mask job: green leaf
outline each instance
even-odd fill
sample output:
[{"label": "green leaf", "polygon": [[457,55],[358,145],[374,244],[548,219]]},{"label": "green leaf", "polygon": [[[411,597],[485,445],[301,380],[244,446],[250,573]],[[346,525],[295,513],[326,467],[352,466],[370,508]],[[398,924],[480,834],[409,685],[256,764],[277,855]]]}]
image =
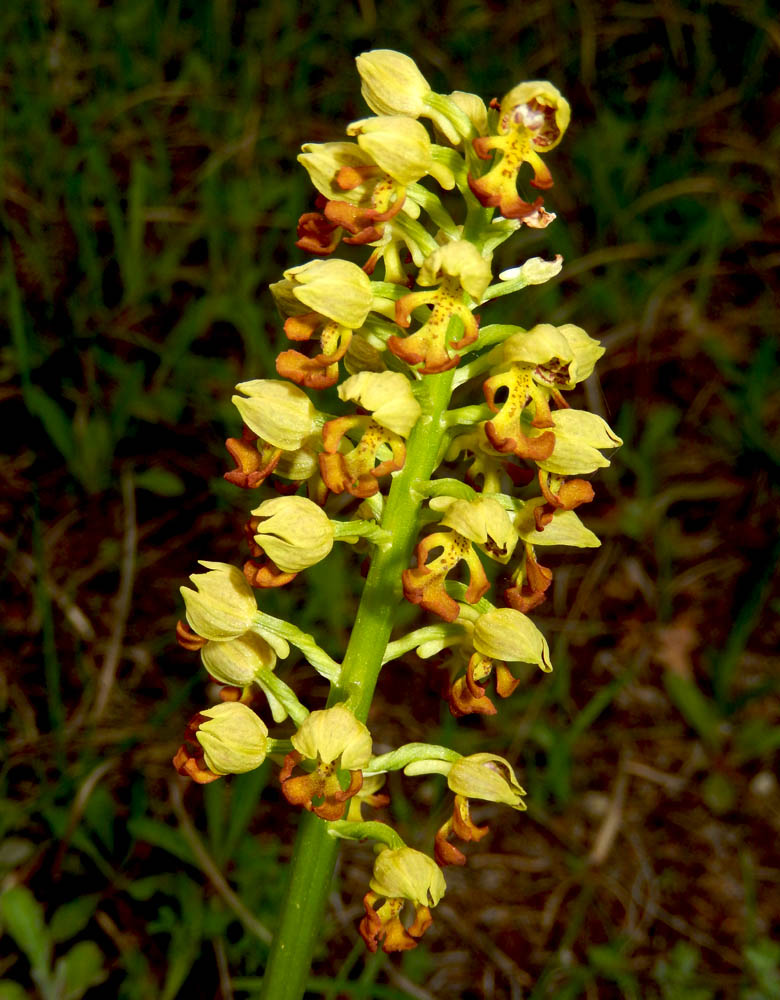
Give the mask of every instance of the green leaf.
[{"label": "green leaf", "polygon": [[202,889],[189,879],[183,875],[179,881],[179,894],[182,920],[173,925],[168,953],[168,968],[161,1000],[174,1000],[179,994],[181,988],[200,954],[204,918]]},{"label": "green leaf", "polygon": [[128,822],[128,830],[135,839],[144,841],[156,847],[161,848],[181,860],[192,865],[196,865],[195,859],[189,846],[181,835],[179,831],[163,823],[147,817],[139,817]]},{"label": "green leaf", "polygon": [[15,886],[4,893],[0,900],[0,915],[7,931],[27,957],[34,972],[47,973],[51,965],[52,942],[44,920],[43,909],[26,886]]},{"label": "green leaf", "polygon": [[58,960],[55,966],[55,979],[60,987],[57,996],[63,1000],[79,1000],[88,989],[104,981],[108,975],[105,965],[105,958],[94,941],[80,941],[67,954]]},{"label": "green leaf", "polygon": [[20,837],[7,837],[0,845],[0,869],[7,869],[12,870],[21,866],[27,862],[35,852],[36,846],[30,841]]},{"label": "green leaf", "polygon": [[58,943],[66,941],[76,936],[87,925],[93,914],[100,898],[98,894],[93,894],[75,898],[59,907],[54,913],[50,921],[49,929],[53,942]]},{"label": "green leaf", "polygon": [[38,386],[31,384],[24,390],[24,399],[29,412],[40,419],[49,435],[62,456],[69,464],[76,459],[77,451],[71,422],[59,405]]},{"label": "green leaf", "polygon": [[263,790],[268,782],[271,774],[270,761],[266,762],[254,771],[233,777],[230,788],[230,804],[227,831],[222,848],[225,861],[232,859],[239,842],[248,829]]},{"label": "green leaf", "polygon": [[135,481],[137,488],[144,489],[163,497],[172,497],[182,495],[185,491],[185,485],[180,477],[169,470],[159,467],[153,467],[136,474]]},{"label": "green leaf", "polygon": [[29,993],[17,983],[9,980],[0,981],[0,1000],[29,1000]]},{"label": "green leaf", "polygon": [[664,684],[669,697],[691,727],[695,729],[704,741],[712,745],[719,743],[721,718],[713,702],[706,697],[692,680],[668,670],[664,676]]}]

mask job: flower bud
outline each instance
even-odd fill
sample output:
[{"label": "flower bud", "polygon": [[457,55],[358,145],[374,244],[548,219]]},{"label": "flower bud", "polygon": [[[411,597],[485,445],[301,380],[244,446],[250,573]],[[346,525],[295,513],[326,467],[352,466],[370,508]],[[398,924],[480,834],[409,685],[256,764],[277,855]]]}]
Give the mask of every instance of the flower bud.
[{"label": "flower bud", "polygon": [[479,616],[474,626],[473,641],[475,651],[489,658],[502,661],[513,661],[538,664],[546,673],[552,670],[547,642],[542,634],[527,616],[511,608],[493,609]]},{"label": "flower bud", "polygon": [[241,702],[224,702],[199,714],[211,721],[200,723],[195,735],[203,750],[205,765],[216,774],[237,774],[252,770],[263,764],[267,751],[267,727],[253,711]]},{"label": "flower bud", "polygon": [[255,529],[255,540],[277,567],[287,573],[296,573],[317,563],[328,555],[333,545],[334,530],[330,520],[320,507],[309,499],[299,496],[282,496],[265,501],[251,513],[262,519]]},{"label": "flower bud", "polygon": [[304,441],[314,430],[317,411],[304,391],[292,383],[273,380],[253,380],[237,384],[236,389],[242,396],[233,396],[232,400],[246,425],[260,438],[274,447],[287,451],[293,451],[301,447]]},{"label": "flower bud", "polygon": [[219,683],[239,687],[244,687],[253,682],[260,668],[272,670],[276,663],[276,654],[267,642],[260,636],[252,631],[246,634],[224,642],[207,642],[201,651],[201,658],[205,668],[211,677]]},{"label": "flower bud", "polygon": [[423,99],[432,90],[415,63],[409,56],[392,50],[380,49],[363,53],[356,58],[356,65],[362,81],[361,94],[373,112],[379,115],[398,115],[416,118],[425,112]]},{"label": "flower bud", "polygon": [[356,719],[352,712],[341,703],[330,708],[312,712],[304,721],[291,739],[292,745],[305,759],[318,760],[327,765],[340,758],[340,767],[346,770],[360,770],[368,765],[372,752],[372,740],[368,728]]},{"label": "flower bud", "polygon": [[218,562],[199,561],[209,572],[190,575],[190,580],[195,584],[196,590],[185,587],[179,588],[185,602],[187,622],[197,634],[209,640],[220,641],[230,640],[242,635],[252,626],[257,610],[255,597],[241,570],[233,566]]},{"label": "flower bud", "polygon": [[484,258],[473,244],[464,240],[456,240],[446,244],[425,259],[417,279],[418,284],[425,287],[440,283],[446,277],[454,277],[475,301],[479,303],[490,282],[492,274],[490,262]]},{"label": "flower bud", "polygon": [[311,310],[343,326],[353,330],[362,326],[372,305],[373,295],[369,276],[358,266],[350,261],[335,259],[315,260],[284,271],[284,277],[292,283],[292,293],[296,299]]},{"label": "flower bud", "polygon": [[375,860],[370,889],[378,895],[390,899],[407,899],[420,906],[436,906],[446,891],[446,882],[439,867],[431,857],[417,850],[405,846],[400,848],[382,850]]},{"label": "flower bud", "polygon": [[563,264],[563,258],[559,253],[551,262],[539,257],[530,258],[521,265],[507,269],[499,274],[499,279],[503,281],[522,279],[525,286],[543,284],[561,272]]},{"label": "flower bud", "polygon": [[502,757],[488,753],[479,753],[462,758],[453,764],[447,776],[448,785],[451,790],[464,798],[503,803],[517,809],[525,809],[522,797],[525,793],[519,784],[509,763]]},{"label": "flower bud", "polygon": [[430,138],[424,126],[415,119],[398,116],[383,116],[356,121],[347,127],[348,135],[355,135],[361,148],[368,153],[379,168],[403,186],[416,182],[429,172],[441,185],[450,189],[455,185],[449,171],[432,159]]},{"label": "flower bud", "polygon": [[363,372],[353,375],[344,381],[338,388],[339,397],[344,401],[355,401],[366,410],[372,413],[374,420],[382,426],[405,438],[410,434],[421,413],[421,408],[414,396],[408,379],[402,373],[386,371],[377,373],[373,372]]}]

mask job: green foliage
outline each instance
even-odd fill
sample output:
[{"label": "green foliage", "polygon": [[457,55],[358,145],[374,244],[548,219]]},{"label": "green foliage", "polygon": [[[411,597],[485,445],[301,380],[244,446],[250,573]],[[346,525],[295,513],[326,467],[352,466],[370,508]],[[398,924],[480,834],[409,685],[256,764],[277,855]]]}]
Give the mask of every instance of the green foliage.
[{"label": "green foliage", "polygon": [[[5,930],[14,940],[29,962],[31,977],[44,1000],[79,1000],[90,988],[103,982],[107,976],[104,956],[94,941],[80,940],[53,962],[54,946],[75,936],[89,919],[95,900],[76,900],[77,909],[62,907],[56,912],[50,926],[46,926],[43,908],[25,886],[15,886],[0,895],[0,915]],[[21,988],[14,982],[0,982],[0,995],[13,1000]],[[88,911],[86,919],[82,919],[85,907]]]}]

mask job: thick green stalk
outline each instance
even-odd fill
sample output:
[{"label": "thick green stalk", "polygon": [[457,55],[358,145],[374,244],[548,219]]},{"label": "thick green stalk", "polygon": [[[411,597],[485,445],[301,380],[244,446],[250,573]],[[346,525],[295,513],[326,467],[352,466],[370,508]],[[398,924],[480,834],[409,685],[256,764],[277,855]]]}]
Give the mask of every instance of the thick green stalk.
[{"label": "thick green stalk", "polygon": [[[446,428],[444,415],[451,396],[454,370],[425,378],[426,398],[419,399],[423,411],[409,439],[405,467],[394,479],[384,510],[381,527],[389,531],[391,540],[377,545],[344,660],[339,685],[331,689],[328,705],[345,700],[360,721],[366,721],[402,591],[401,574],[408,565],[418,532],[418,512],[424,496],[417,487],[428,480],[437,466],[442,438]],[[310,813],[302,819],[294,851],[289,888],[261,989],[261,1000],[300,1000],[304,993],[314,947],[321,934],[323,915],[338,849],[337,841],[328,835],[326,823]]]}]

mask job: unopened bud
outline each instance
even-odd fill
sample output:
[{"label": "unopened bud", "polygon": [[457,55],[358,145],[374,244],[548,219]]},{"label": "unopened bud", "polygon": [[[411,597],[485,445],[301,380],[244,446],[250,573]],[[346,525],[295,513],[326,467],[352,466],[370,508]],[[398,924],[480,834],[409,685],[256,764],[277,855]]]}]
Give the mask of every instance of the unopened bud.
[{"label": "unopened bud", "polygon": [[353,330],[362,326],[372,305],[373,297],[370,278],[359,266],[348,261],[333,258],[326,260],[314,260],[284,272],[285,279],[292,282],[292,293],[298,301],[313,311],[343,326]]},{"label": "unopened bud", "polygon": [[253,681],[260,669],[273,669],[276,663],[276,654],[267,642],[253,631],[225,642],[209,642],[201,649],[201,657],[205,668],[211,677],[219,683],[239,687],[245,687]]},{"label": "unopened bud", "polygon": [[333,544],[334,530],[329,518],[317,504],[307,498],[299,496],[275,497],[264,502],[251,513],[261,519],[255,529],[255,540],[279,569],[289,573],[297,573],[319,562],[329,554]]},{"label": "unopened bud", "polygon": [[253,711],[241,702],[224,702],[199,714],[210,720],[200,724],[195,735],[203,750],[205,765],[216,774],[237,774],[253,770],[263,763],[267,752],[267,727]]},{"label": "unopened bud", "polygon": [[292,383],[274,380],[253,380],[238,384],[235,389],[244,395],[233,395],[232,400],[246,425],[265,442],[284,451],[296,451],[314,431],[317,411],[304,391]]},{"label": "unopened bud", "polygon": [[220,641],[230,640],[242,635],[252,626],[257,610],[255,597],[241,570],[236,567],[218,562],[199,561],[209,572],[190,575],[190,579],[195,585],[196,591],[186,587],[179,588],[185,602],[187,622],[197,634],[209,640]]},{"label": "unopened bud", "polygon": [[424,113],[423,99],[432,90],[415,63],[409,56],[392,50],[380,49],[364,53],[356,58],[356,65],[362,81],[361,94],[371,110],[379,115],[399,115],[416,118]]}]

